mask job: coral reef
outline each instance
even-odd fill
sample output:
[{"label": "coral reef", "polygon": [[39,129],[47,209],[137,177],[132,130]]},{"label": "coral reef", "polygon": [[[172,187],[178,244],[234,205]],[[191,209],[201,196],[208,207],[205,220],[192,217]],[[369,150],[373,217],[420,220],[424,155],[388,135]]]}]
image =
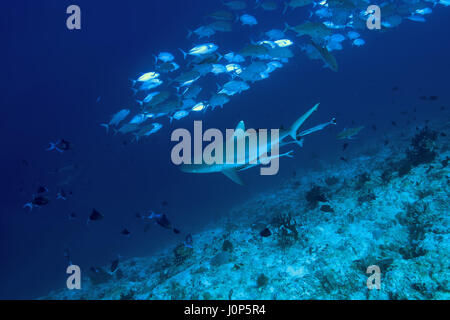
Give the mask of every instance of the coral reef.
[{"label": "coral reef", "polygon": [[[404,145],[392,143],[386,147],[381,141],[377,152],[359,150],[350,163],[328,163],[325,169],[296,175],[277,187],[236,206],[213,227],[193,235],[195,246],[193,250],[182,245],[167,248],[152,257],[123,260],[113,276],[102,267],[82,278],[82,290],[59,289],[49,294],[45,299],[450,299],[450,275],[448,271],[450,258],[449,173],[448,161],[450,154],[446,138],[427,128],[415,132],[406,153]],[[365,272],[370,265],[378,265],[381,271],[381,290],[369,290],[365,284],[369,275]],[[391,136],[390,141],[401,139]]]}]

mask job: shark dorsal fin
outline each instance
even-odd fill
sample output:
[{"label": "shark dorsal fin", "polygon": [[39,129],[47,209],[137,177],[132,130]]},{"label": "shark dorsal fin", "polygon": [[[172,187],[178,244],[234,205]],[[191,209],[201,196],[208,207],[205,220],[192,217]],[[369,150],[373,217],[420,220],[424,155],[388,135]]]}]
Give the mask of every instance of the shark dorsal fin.
[{"label": "shark dorsal fin", "polygon": [[238,124],[235,130],[236,131],[240,129],[244,131],[245,131],[245,125],[243,120],[241,120]]}]

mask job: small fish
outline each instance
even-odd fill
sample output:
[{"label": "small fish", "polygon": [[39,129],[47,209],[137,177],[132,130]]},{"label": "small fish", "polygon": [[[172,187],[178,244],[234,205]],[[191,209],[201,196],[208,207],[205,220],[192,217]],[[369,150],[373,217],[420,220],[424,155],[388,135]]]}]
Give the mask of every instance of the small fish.
[{"label": "small fish", "polygon": [[62,188],[57,194],[57,199],[65,200],[67,199],[67,195],[65,191]]},{"label": "small fish", "polygon": [[50,201],[46,198],[41,196],[38,196],[33,199],[32,203],[37,206],[43,206],[48,204],[49,202]]},{"label": "small fish", "polygon": [[55,150],[61,153],[63,152],[71,149],[71,144],[69,141],[62,139],[61,139],[56,142],[51,142],[49,143],[49,147],[45,150],[48,151]]},{"label": "small fish", "polygon": [[414,15],[414,14],[406,18],[409,20],[416,22],[424,22],[427,20],[421,15]]},{"label": "small fish", "polygon": [[153,89],[163,84],[163,81],[158,78],[153,78],[155,79],[150,79],[146,81],[139,85],[137,89],[136,88],[132,88],[135,94],[136,93],[139,91],[145,91]]},{"label": "small fish", "polygon": [[341,160],[347,163],[348,161],[348,159],[344,157],[340,157],[340,161]]},{"label": "small fish", "polygon": [[288,39],[278,39],[280,40],[275,40],[274,43],[279,47],[288,47],[293,45],[294,44],[293,41],[292,41]]},{"label": "small fish", "polygon": [[341,133],[338,134],[337,139],[354,139],[354,135],[355,137],[364,127],[365,126],[362,126],[353,128],[348,129],[344,129]]},{"label": "small fish", "polygon": [[394,126],[397,126],[397,123],[394,121],[393,121],[390,123]]},{"label": "small fish", "polygon": [[165,63],[170,62],[174,60],[174,56],[171,53],[167,52],[162,52],[155,56],[155,63],[158,63],[158,60],[163,61]]},{"label": "small fish", "polygon": [[48,188],[44,186],[39,186],[37,190],[37,192],[38,194],[43,193],[44,193],[48,192]]},{"label": "small fish", "polygon": [[172,117],[177,120],[179,120],[187,116],[188,116],[189,112],[188,112],[184,110],[180,110],[176,112],[175,112]]},{"label": "small fish", "polygon": [[198,103],[194,106],[193,106],[191,110],[197,112],[204,110],[206,107],[204,103],[203,102],[199,102],[201,103]]},{"label": "small fish", "polygon": [[218,48],[218,46],[212,43],[208,43],[204,44],[198,45],[189,50],[189,52],[185,52],[181,49],[179,49],[182,53],[185,59],[187,55],[198,56],[200,56],[208,54],[215,52]]},{"label": "small fish", "polygon": [[377,129],[378,128],[374,125],[372,125],[372,128],[375,132]]},{"label": "small fish", "polygon": [[139,82],[145,82],[154,79],[158,78],[160,75],[159,73],[155,72],[151,71],[153,72],[148,72],[141,75],[136,81]]},{"label": "small fish", "polygon": [[30,212],[33,208],[39,208],[46,205],[50,202],[49,199],[46,198],[42,196],[33,196],[33,200],[31,202],[27,203],[22,207],[25,208],[30,208]]},{"label": "small fish", "polygon": [[244,10],[247,6],[247,4],[245,2],[236,0],[234,1],[230,1],[222,3],[229,8],[229,9],[238,11],[240,10]]},{"label": "small fish", "polygon": [[347,34],[347,35],[350,40],[354,40],[360,37],[360,34],[354,31],[349,31]]},{"label": "small fish", "polygon": [[342,147],[343,151],[346,150],[347,146],[348,148],[348,143],[344,143]]},{"label": "small fish", "polygon": [[187,38],[189,38],[193,35],[191,34],[195,34],[201,39],[205,37],[208,38],[214,35],[217,32],[210,26],[201,26],[193,31],[189,30],[188,29],[188,33]]},{"label": "small fish", "polygon": [[69,220],[75,220],[77,217],[76,213],[72,212],[69,214]]},{"label": "small fish", "polygon": [[432,9],[427,7],[422,9],[417,9],[415,12],[418,14],[423,15],[430,14],[432,13]]},{"label": "small fish", "polygon": [[151,213],[148,217],[148,219],[156,219],[156,223],[162,227],[166,229],[172,229],[172,225],[165,214],[159,214],[152,212]]},{"label": "small fish", "polygon": [[180,67],[177,63],[173,62],[167,62],[156,66],[156,69],[161,72],[164,73],[169,73],[178,70]]},{"label": "small fish", "polygon": [[282,30],[276,29],[272,29],[264,33],[268,37],[272,40],[274,40],[284,38],[285,34]]},{"label": "small fish", "polygon": [[127,229],[125,228],[121,231],[121,235],[128,236],[130,236],[131,232]]},{"label": "small fish", "polygon": [[352,44],[358,47],[362,46],[366,43],[365,42],[363,39],[359,38],[354,40],[353,40]]},{"label": "small fish", "polygon": [[248,25],[250,26],[257,25],[258,23],[255,17],[251,15],[247,14],[244,14],[240,16],[240,20],[243,26],[244,25]]},{"label": "small fish", "polygon": [[89,223],[89,221],[98,221],[103,219],[104,217],[103,215],[94,208],[92,211],[91,215],[89,217],[87,222]]},{"label": "small fish", "polygon": [[129,115],[130,111],[129,109],[122,109],[112,116],[111,119],[108,124],[101,124],[101,126],[105,127],[107,132],[109,131],[109,127],[112,126],[116,126],[122,121]]},{"label": "small fish", "polygon": [[240,63],[245,62],[245,58],[242,55],[233,53],[234,52],[231,52],[226,54],[225,53],[224,57],[228,62],[233,63]]}]

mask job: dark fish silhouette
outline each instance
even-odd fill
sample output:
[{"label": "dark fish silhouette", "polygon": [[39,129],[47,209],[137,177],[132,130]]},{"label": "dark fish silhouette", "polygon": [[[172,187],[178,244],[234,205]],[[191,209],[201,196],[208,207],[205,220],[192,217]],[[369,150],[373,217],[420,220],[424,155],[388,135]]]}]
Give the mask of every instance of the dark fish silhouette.
[{"label": "dark fish silhouette", "polygon": [[347,146],[348,148],[348,143],[344,143],[342,147],[343,151],[346,150]]},{"label": "dark fish silhouette", "polygon": [[33,199],[32,204],[36,206],[42,206],[46,205],[50,202],[49,199],[46,198],[42,196],[38,196]]},{"label": "dark fish silhouette", "polygon": [[349,160],[344,157],[340,157],[340,161],[341,160],[345,162],[349,162],[347,161]]},{"label": "dark fish silhouette", "polygon": [[62,188],[57,194],[57,199],[65,200],[67,199],[67,195],[65,191]]},{"label": "dark fish silhouette", "polygon": [[91,215],[89,217],[88,222],[91,221],[96,221],[101,220],[105,217],[103,215],[94,208],[92,211]]},{"label": "dark fish silhouette", "polygon": [[157,224],[166,229],[172,229],[172,225],[165,214],[163,214],[159,217],[157,217],[156,222]]},{"label": "dark fish silhouette", "polygon": [[47,151],[56,150],[59,152],[63,152],[71,149],[71,144],[69,141],[62,139],[61,139],[56,142],[50,142],[50,144],[49,148],[46,149]]},{"label": "dark fish silhouette", "polygon": [[69,220],[75,220],[77,217],[76,213],[73,212],[69,214]]},{"label": "dark fish silhouette", "polygon": [[39,186],[37,190],[37,193],[44,193],[48,192],[48,188],[44,186]]},{"label": "dark fish silhouette", "polygon": [[127,229],[125,228],[121,231],[121,235],[128,236],[132,233]]}]

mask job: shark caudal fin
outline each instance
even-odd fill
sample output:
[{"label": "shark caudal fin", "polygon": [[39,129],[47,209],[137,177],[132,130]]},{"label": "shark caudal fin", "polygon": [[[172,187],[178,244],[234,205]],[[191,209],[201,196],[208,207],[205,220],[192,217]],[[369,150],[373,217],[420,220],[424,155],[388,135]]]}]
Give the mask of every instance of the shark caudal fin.
[{"label": "shark caudal fin", "polygon": [[317,103],[316,105],[309,110],[303,115],[295,121],[293,125],[290,127],[289,131],[289,135],[296,141],[298,141],[296,137],[297,137],[297,134],[298,130],[301,126],[312,113],[317,110],[318,107],[320,103]]},{"label": "shark caudal fin", "polygon": [[234,182],[242,186],[244,185],[242,180],[241,179],[238,175],[235,169],[233,168],[231,169],[229,169],[221,171],[223,174]]}]

